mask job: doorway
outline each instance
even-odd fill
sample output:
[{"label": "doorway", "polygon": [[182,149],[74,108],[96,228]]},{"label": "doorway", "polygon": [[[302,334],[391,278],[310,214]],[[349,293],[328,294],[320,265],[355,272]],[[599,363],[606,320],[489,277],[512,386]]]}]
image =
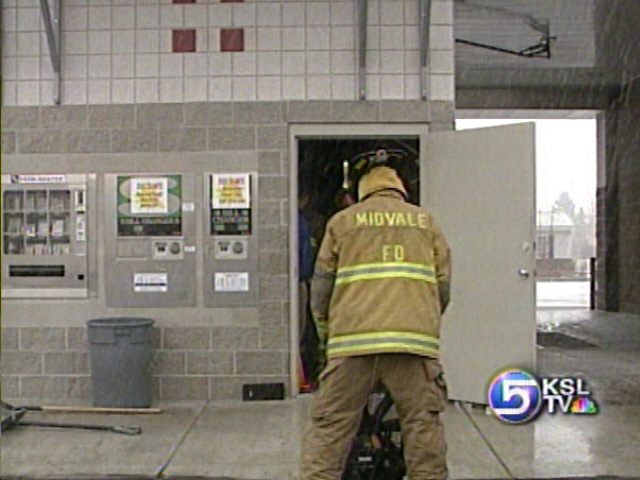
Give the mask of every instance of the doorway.
[{"label": "doorway", "polygon": [[357,195],[352,184],[353,172],[371,156],[386,155],[394,160],[394,164],[408,192],[410,202],[419,205],[419,138],[415,136],[382,136],[365,138],[344,138],[337,137],[307,138],[298,140],[298,188],[297,192],[298,212],[298,267],[299,276],[298,295],[299,307],[298,311],[300,366],[302,373],[300,381],[301,391],[310,391],[320,372],[320,360],[318,356],[318,340],[310,309],[310,281],[316,254],[320,246],[327,221],[337,212],[357,202]]},{"label": "doorway", "polygon": [[426,126],[345,125],[327,126],[296,125],[291,127],[290,138],[291,151],[290,216],[291,253],[290,258],[290,319],[291,358],[290,363],[292,397],[305,391],[313,384],[318,375],[317,338],[309,307],[309,265],[303,259],[310,251],[313,261],[321,242],[325,226],[330,217],[350,204],[357,202],[357,196],[349,182],[358,161],[365,153],[382,151],[391,153],[396,160],[395,165],[408,191],[410,201],[419,205],[420,177],[420,137],[426,133]]},{"label": "doorway", "polygon": [[456,130],[533,121],[536,125],[536,290],[538,311],[559,309],[580,310],[594,308],[595,280],[594,271],[596,252],[596,187],[601,183],[598,179],[598,141],[596,111],[544,111],[540,112],[495,110],[475,112],[457,111]]}]

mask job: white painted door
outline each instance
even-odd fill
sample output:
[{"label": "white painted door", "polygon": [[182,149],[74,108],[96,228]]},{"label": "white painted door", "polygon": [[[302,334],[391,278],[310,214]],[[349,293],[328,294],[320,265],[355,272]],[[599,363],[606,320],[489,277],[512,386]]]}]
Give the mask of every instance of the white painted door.
[{"label": "white painted door", "polygon": [[487,385],[496,373],[512,366],[535,371],[535,305],[534,250],[535,228],[534,123],[513,125],[432,134],[421,137],[420,197],[422,204],[434,214],[452,249],[453,266],[451,303],[442,320],[442,361],[449,388],[449,399],[486,404]]}]

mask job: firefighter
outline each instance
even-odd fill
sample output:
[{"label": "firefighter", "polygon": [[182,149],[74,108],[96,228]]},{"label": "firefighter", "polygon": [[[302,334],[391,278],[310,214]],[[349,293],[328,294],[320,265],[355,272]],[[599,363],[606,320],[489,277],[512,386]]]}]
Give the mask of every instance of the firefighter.
[{"label": "firefighter", "polygon": [[327,365],[321,373],[319,387],[312,398],[309,425],[303,434],[301,480],[340,480],[352,441],[360,424],[362,413],[372,390],[381,384],[391,393],[400,419],[407,473],[410,480],[445,479],[447,475],[446,448],[440,414],[444,409],[446,389],[439,359],[439,338],[441,316],[449,302],[451,264],[449,247],[433,217],[426,209],[408,203],[407,192],[397,172],[377,156],[368,165],[357,185],[358,203],[339,212],[329,220],[317,257],[312,285],[311,307],[321,343],[326,349]]}]

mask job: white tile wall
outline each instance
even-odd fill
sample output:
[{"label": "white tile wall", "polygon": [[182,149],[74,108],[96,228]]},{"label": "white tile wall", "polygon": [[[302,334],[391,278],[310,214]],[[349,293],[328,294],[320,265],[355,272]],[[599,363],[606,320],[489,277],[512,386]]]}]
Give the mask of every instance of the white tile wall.
[{"label": "white tile wall", "polygon": [[46,103],[52,98],[53,94],[53,81],[40,81],[40,103]]},{"label": "white tile wall", "polygon": [[160,102],[181,102],[183,98],[183,78],[160,78],[159,92]]},{"label": "white tile wall", "polygon": [[356,24],[356,6],[355,2],[331,2],[330,7],[330,15],[331,25],[337,26],[342,25],[352,26]]},{"label": "white tile wall", "polygon": [[331,98],[331,76],[327,75],[306,75],[307,83],[307,99],[312,100],[323,100]]},{"label": "white tile wall", "polygon": [[258,52],[258,76],[259,78],[264,75],[281,75],[281,66],[282,56],[281,52],[277,51],[278,52]]},{"label": "white tile wall", "polygon": [[88,103],[93,104],[102,104],[109,103],[111,98],[110,91],[111,86],[109,80],[92,80],[88,82]]},{"label": "white tile wall", "polygon": [[233,7],[232,14],[232,27],[241,27],[254,26],[256,23],[256,7],[255,3],[242,3]]},{"label": "white tile wall", "polygon": [[[197,4],[173,5],[170,0],[64,0],[62,11],[62,104],[256,100],[357,99],[357,0],[246,0],[241,3],[221,3],[217,0],[197,0]],[[367,39],[367,99],[416,99],[420,97],[419,56],[420,41],[418,0],[369,0]],[[2,50],[3,105],[48,105],[53,99],[51,65],[38,2],[2,1],[3,27]],[[432,0],[429,66],[429,90],[432,99],[452,101],[454,97],[453,0]],[[171,54],[171,29],[195,28],[197,53]],[[245,52],[219,52],[220,28],[244,28]]]},{"label": "white tile wall", "polygon": [[[112,74],[113,78],[135,78],[134,59],[134,55],[127,54],[125,55],[112,55]],[[81,59],[85,59],[88,57],[74,56],[74,58]],[[79,63],[78,68],[86,67],[86,61],[84,65]]]},{"label": "white tile wall", "polygon": [[185,28],[185,10],[182,5],[161,5],[160,10],[160,22],[161,28]]},{"label": "white tile wall", "polygon": [[282,81],[282,89],[283,99],[288,100],[302,100],[306,98],[306,78],[302,75],[297,76],[283,76]]},{"label": "white tile wall", "polygon": [[[231,18],[232,6],[228,4],[213,4],[209,5],[208,12],[208,22],[209,26],[214,27],[228,27],[232,25]],[[182,7],[186,9],[186,5]]]},{"label": "white tile wall", "polygon": [[155,103],[159,101],[159,97],[158,93],[159,87],[157,78],[153,79],[137,79],[135,83],[135,103]]},{"label": "white tile wall", "polygon": [[184,79],[184,88],[183,97],[174,101],[179,102],[183,101],[188,102],[196,102],[207,101],[208,97],[207,88],[208,90],[208,79],[205,77],[188,77]]},{"label": "white tile wall", "polygon": [[264,101],[273,101],[282,99],[281,90],[281,76],[268,76],[262,75],[258,77],[258,94],[257,99]]},{"label": "white tile wall", "polygon": [[184,9],[184,13],[185,21],[184,26],[187,28],[208,27],[207,6],[205,5],[194,4]]},{"label": "white tile wall", "polygon": [[228,101],[232,99],[231,90],[231,77],[215,77],[209,79],[208,84],[208,97],[210,101]]},{"label": "white tile wall", "polygon": [[307,25],[313,26],[314,25],[329,25],[330,15],[330,3],[325,1],[310,1],[306,3],[306,11]]},{"label": "white tile wall", "polygon": [[249,101],[256,100],[256,76],[238,76],[233,78],[232,85],[232,99],[238,101]]},{"label": "white tile wall", "polygon": [[334,75],[332,79],[332,99],[337,100],[355,100],[356,80],[356,75]]},{"label": "white tile wall", "polygon": [[304,2],[296,2],[285,5],[282,11],[282,26],[301,26],[305,25],[305,6]]},{"label": "white tile wall", "polygon": [[257,46],[258,50],[263,51],[277,51],[281,50],[282,46],[281,41],[281,32],[280,28],[274,27],[261,27],[257,29]]},{"label": "white tile wall", "polygon": [[111,103],[120,104],[133,103],[135,99],[134,92],[134,80],[132,79],[120,80],[122,79],[115,79],[111,81],[112,85],[112,96]]},{"label": "white tile wall", "polygon": [[330,29],[327,25],[327,27],[308,27],[306,30],[306,40],[307,50],[314,50],[329,51],[330,37]]},{"label": "white tile wall", "polygon": [[[208,63],[208,68],[209,76],[231,76],[231,63],[232,55],[222,55],[215,53],[209,54]],[[166,54],[172,56],[175,54]]]}]

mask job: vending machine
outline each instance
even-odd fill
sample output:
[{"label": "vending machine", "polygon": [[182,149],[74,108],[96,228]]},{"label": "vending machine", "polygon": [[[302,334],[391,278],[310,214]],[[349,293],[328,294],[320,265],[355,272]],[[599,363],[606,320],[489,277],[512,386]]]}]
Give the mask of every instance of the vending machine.
[{"label": "vending machine", "polygon": [[196,267],[195,174],[137,174],[109,174],[105,176],[105,254],[104,258],[106,301],[107,307],[177,307],[196,306]]},{"label": "vending machine", "polygon": [[88,197],[88,184],[95,186],[95,174],[2,174],[2,298],[82,298],[88,296],[88,240],[90,235],[88,217],[94,208]]},{"label": "vending machine", "polygon": [[258,304],[258,247],[256,227],[256,211],[254,207],[257,190],[254,173],[237,172],[235,173],[206,173],[204,177],[204,222],[205,228],[204,249],[203,298],[205,307],[234,306],[250,306]]}]

